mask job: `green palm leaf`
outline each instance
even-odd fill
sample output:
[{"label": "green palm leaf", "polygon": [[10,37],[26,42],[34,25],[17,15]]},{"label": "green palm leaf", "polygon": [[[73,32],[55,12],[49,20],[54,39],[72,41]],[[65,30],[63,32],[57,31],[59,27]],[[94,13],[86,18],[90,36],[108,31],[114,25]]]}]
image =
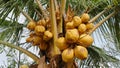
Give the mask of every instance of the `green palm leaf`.
[{"label": "green palm leaf", "polygon": [[[109,67],[108,64],[109,66],[108,62],[112,62],[111,66],[113,63],[120,64],[116,62],[119,60],[120,60],[120,59],[115,59],[117,58],[114,56],[117,52],[118,54],[117,56],[120,56],[119,54],[120,49],[120,14],[118,14],[116,15],[108,20],[94,32],[92,36],[93,36],[95,40],[94,45],[96,46],[90,46],[92,47],[88,48],[89,54],[89,58],[87,60],[81,61],[77,60],[80,65],[78,65],[82,68],[84,68],[86,66],[99,67],[97,68],[102,67],[101,64],[105,67]],[[22,24],[21,25],[18,21],[21,12],[20,11],[18,8],[19,7],[25,12],[32,18],[33,18],[36,22],[39,18],[35,10],[36,8],[41,14],[41,12],[38,7],[38,6],[34,1],[34,0],[0,0],[0,35],[0,39],[3,40],[11,42],[15,44],[22,38],[23,30],[23,29],[26,25],[28,20],[27,20]],[[75,12],[75,15],[81,15],[88,7],[90,8],[89,13],[92,19],[92,17],[93,17],[103,10],[104,10],[105,7],[112,8],[110,7],[116,6],[120,7],[120,0],[67,0],[66,8],[66,10],[68,5],[72,5],[71,6]],[[107,16],[109,14],[110,14],[113,9],[108,12],[103,14],[99,19],[94,22],[96,24],[101,20]],[[40,0],[40,1],[45,8],[49,5],[49,0]],[[26,44],[22,46],[28,48],[30,48],[32,47],[28,44]],[[11,21],[7,21],[6,19],[11,13],[10,20]],[[115,67],[120,66],[118,65],[113,65]],[[109,54],[112,53],[112,55]],[[0,52],[2,52],[1,50]]]}]

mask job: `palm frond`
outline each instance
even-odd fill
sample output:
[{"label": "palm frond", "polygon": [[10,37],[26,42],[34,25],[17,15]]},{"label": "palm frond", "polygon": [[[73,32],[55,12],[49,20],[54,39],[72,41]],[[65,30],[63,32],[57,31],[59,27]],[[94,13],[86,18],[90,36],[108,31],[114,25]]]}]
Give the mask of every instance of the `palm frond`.
[{"label": "palm frond", "polygon": [[[112,65],[114,61],[114,63],[118,64],[120,63],[116,61],[119,60],[114,57],[117,57],[114,55],[119,54],[116,56],[120,56],[119,55],[120,47],[120,19],[119,21],[120,16],[118,13],[117,15],[111,18],[107,21],[100,27],[94,32],[92,36],[93,36],[95,40],[94,44],[96,45],[94,46],[90,46],[92,47],[88,48],[89,54],[89,58],[86,60],[78,62],[79,63],[81,68],[88,67],[86,66],[100,67],[104,66],[105,67],[109,67],[109,64]],[[17,22],[21,13],[18,7],[22,8],[22,10],[26,12],[32,18],[36,21],[39,19],[36,12],[35,13],[35,9],[39,11],[41,14],[41,12],[38,7],[38,5],[33,1],[35,0],[16,0],[18,1],[12,0],[0,0],[0,35],[0,39],[5,40],[12,42],[16,44],[17,41],[19,41],[18,38],[18,36],[20,40],[22,38],[23,30],[24,26],[26,26],[27,22],[25,22],[22,24],[20,24]],[[110,8],[114,6],[119,6],[120,4],[120,0],[67,0],[66,7],[67,10],[67,6],[70,5],[73,9],[75,11],[75,15],[80,15],[88,8],[90,8],[89,13],[91,17],[93,17],[103,10],[106,7]],[[99,19],[94,22],[95,24],[104,18],[109,14],[110,14],[112,10],[116,10],[114,8],[107,13],[103,14]],[[40,0],[41,4],[46,8],[48,6],[49,2],[49,0]],[[22,47],[26,46],[26,48],[30,48],[32,47],[28,44],[26,44]],[[6,20],[10,15],[10,21],[6,21]],[[116,65],[116,67],[118,66],[120,65]],[[0,52],[2,52],[1,50]],[[99,47],[101,48],[98,48]]]},{"label": "palm frond", "polygon": [[[5,38],[8,42],[11,37],[13,40],[12,36],[14,35],[15,37],[15,34],[17,38],[19,32],[21,31],[24,26],[24,25],[14,22],[12,23],[11,21],[7,21],[7,20],[3,22],[4,23],[0,25],[1,30],[0,34],[0,38],[1,40],[5,40]],[[0,18],[0,23],[2,21]],[[14,37],[14,39],[15,39],[15,38]]]}]

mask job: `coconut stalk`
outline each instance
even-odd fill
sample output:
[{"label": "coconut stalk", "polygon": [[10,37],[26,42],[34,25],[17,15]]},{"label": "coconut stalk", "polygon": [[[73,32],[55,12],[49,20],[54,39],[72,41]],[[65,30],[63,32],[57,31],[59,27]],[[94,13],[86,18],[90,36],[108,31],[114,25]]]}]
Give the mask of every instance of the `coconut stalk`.
[{"label": "coconut stalk", "polygon": [[51,18],[50,16],[51,20],[51,24],[53,36],[53,46],[52,44],[54,51],[53,50],[54,54],[53,56],[56,56],[54,55],[59,54],[58,51],[60,52],[57,47],[56,44],[57,36],[58,38],[57,30],[56,17],[55,13],[54,0],[50,0],[50,14]]},{"label": "coconut stalk", "polygon": [[102,20],[97,24],[95,26],[88,34],[90,35],[100,26],[107,20],[113,16],[118,12],[114,11],[112,13],[107,16],[107,17]]},{"label": "coconut stalk", "polygon": [[47,14],[39,0],[35,0],[39,7],[39,8],[44,16],[46,18],[47,18]]},{"label": "coconut stalk", "polygon": [[58,5],[57,0],[54,0],[55,6],[55,10],[58,11],[59,11],[59,9]]},{"label": "coconut stalk", "polygon": [[38,57],[34,54],[28,51],[27,50],[20,47],[16,45],[6,42],[5,42],[1,40],[0,39],[0,44],[2,44],[9,47],[14,48],[24,53],[30,57],[38,64],[39,62],[39,57]]},{"label": "coconut stalk", "polygon": [[63,18],[62,18],[64,13],[65,13],[66,0],[61,0],[61,4],[60,13],[60,21],[58,25],[58,33],[63,33]]}]

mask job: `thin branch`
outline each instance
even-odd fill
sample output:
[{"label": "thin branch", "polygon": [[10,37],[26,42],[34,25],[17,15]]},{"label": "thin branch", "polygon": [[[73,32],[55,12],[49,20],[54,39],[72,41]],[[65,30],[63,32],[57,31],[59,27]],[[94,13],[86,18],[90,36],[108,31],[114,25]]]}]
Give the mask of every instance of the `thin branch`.
[{"label": "thin branch", "polygon": [[107,20],[113,16],[118,12],[115,11],[113,12],[105,18],[102,20],[97,24],[96,25],[88,34],[90,35],[100,26]]},{"label": "thin branch", "polygon": [[62,17],[65,12],[66,0],[61,0],[61,4],[60,13],[60,21],[58,25],[58,28],[59,32],[57,33],[62,33],[63,31],[62,27],[63,25],[63,18]]},{"label": "thin branch", "polygon": [[40,19],[42,16],[36,8],[35,11],[38,15]]},{"label": "thin branch", "polygon": [[48,14],[44,12],[46,12],[42,6],[42,5],[39,0],[35,0],[39,7],[39,8],[46,19],[47,15]]},{"label": "thin branch", "polygon": [[28,51],[27,50],[13,44],[6,42],[5,42],[1,40],[0,39],[0,44],[2,44],[9,47],[14,48],[24,53],[30,57],[37,63],[39,63],[39,57],[38,57],[32,53]]},{"label": "thin branch", "polygon": [[50,11],[51,21],[52,33],[54,34],[53,37],[53,41],[54,53],[57,54],[59,53],[55,50],[57,49],[56,44],[57,36],[58,38],[57,31],[57,27],[55,14],[54,1],[55,0],[50,0]]},{"label": "thin branch", "polygon": [[18,6],[19,9],[26,18],[30,21],[34,21],[30,16],[19,7]]},{"label": "thin branch", "polygon": [[30,21],[34,21],[26,12],[22,11],[21,11],[24,16]]}]

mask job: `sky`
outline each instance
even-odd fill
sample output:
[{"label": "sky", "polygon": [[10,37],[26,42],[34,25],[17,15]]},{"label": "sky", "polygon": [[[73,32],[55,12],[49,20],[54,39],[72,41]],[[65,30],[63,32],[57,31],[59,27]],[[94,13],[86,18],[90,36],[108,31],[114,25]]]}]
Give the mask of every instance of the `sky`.
[{"label": "sky", "polygon": [[7,58],[5,52],[4,52],[0,54],[0,66],[6,64],[7,62]]}]

